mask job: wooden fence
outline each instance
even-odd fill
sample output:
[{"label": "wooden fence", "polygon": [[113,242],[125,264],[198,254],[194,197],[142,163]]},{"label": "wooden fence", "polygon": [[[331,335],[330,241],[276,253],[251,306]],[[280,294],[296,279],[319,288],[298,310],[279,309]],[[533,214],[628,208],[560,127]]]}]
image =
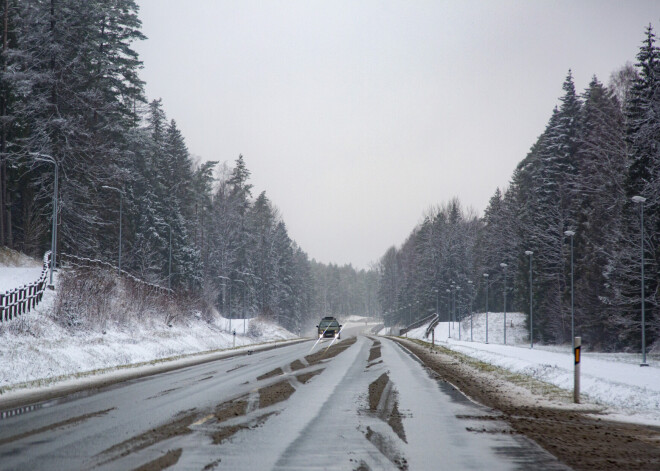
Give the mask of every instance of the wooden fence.
[{"label": "wooden fence", "polygon": [[43,267],[40,275],[37,281],[13,289],[0,294],[0,322],[6,322],[28,312],[36,306],[42,299],[44,290],[46,289],[51,259],[51,252],[49,251],[44,255],[43,262]]},{"label": "wooden fence", "polygon": [[[0,322],[5,322],[27,313],[37,305],[42,299],[43,293],[47,286],[51,259],[51,252],[49,251],[44,255],[43,262],[43,267],[40,275],[37,281],[19,287],[0,294]],[[60,257],[60,262],[70,266],[91,268],[91,267],[111,269],[117,271],[118,269],[109,263],[98,260],[84,258],[62,253]],[[128,278],[140,285],[145,287],[152,292],[165,295],[173,294],[172,290],[161,286],[146,282],[123,270],[119,274]]]}]

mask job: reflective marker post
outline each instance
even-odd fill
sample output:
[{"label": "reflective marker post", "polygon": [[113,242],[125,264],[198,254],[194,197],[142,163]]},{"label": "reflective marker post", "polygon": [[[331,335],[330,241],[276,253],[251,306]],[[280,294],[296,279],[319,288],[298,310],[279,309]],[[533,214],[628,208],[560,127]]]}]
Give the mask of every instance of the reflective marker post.
[{"label": "reflective marker post", "polygon": [[580,403],[580,367],[581,341],[581,337],[574,337],[574,343],[575,347],[574,348],[574,400],[575,404]]}]

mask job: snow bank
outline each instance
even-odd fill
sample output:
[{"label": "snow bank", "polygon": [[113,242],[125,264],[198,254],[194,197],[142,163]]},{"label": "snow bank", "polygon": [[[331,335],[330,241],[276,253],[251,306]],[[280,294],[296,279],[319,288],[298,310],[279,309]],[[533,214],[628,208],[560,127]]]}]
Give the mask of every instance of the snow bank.
[{"label": "snow bank", "polygon": [[[446,347],[484,362],[549,383],[572,392],[574,366],[571,346],[550,346],[536,345],[531,350],[528,343],[529,337],[524,325],[524,313],[507,313],[507,345],[503,345],[503,313],[489,313],[489,343],[485,344],[485,314],[475,314],[473,318],[472,337],[474,341],[470,342],[470,320],[464,320],[461,325],[461,340],[458,340],[458,324],[439,323],[435,330],[435,340]],[[583,351],[581,361],[581,392],[586,401],[608,406],[613,417],[640,423],[660,424],[660,356],[647,355],[650,367],[639,367],[641,355],[620,353],[612,354]],[[408,332],[408,337],[426,340],[430,342],[431,338],[424,339],[426,326]]]},{"label": "snow bank", "polygon": [[[0,391],[22,383],[90,373],[94,371],[210,351],[233,348],[235,342],[236,347],[278,340],[298,338],[281,327],[253,319],[226,319],[218,316],[212,323],[197,318],[178,322],[169,327],[164,323],[150,319],[124,326],[108,325],[104,333],[96,331],[68,331],[51,317],[56,291],[46,290],[42,303],[34,311],[10,322],[0,324]],[[243,335],[244,324],[246,333],[259,332],[258,336]],[[229,329],[236,330],[235,339]]]},{"label": "snow bank", "polygon": [[38,280],[43,266],[42,262],[36,260],[21,253],[8,249],[4,247],[0,247],[0,293],[2,293]]}]

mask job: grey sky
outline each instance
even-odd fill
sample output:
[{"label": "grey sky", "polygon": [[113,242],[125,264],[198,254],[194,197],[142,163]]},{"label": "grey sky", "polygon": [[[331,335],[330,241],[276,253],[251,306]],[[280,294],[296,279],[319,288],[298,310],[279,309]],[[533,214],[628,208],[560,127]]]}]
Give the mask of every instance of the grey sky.
[{"label": "grey sky", "polygon": [[660,5],[657,1],[381,1],[360,1],[138,0],[144,33],[150,38],[136,46],[144,63],[143,77],[149,99],[161,97],[168,117],[176,120],[192,153],[205,160],[234,161],[241,152],[251,173],[255,198],[263,189],[281,212],[290,234],[313,259],[365,268],[390,246],[401,244],[427,208],[456,197],[482,214],[496,188],[506,186],[514,169],[543,130],[560,94],[568,69],[572,68],[578,92],[582,92],[594,74],[606,84],[612,71],[629,61],[634,62],[647,24],[659,27]]}]

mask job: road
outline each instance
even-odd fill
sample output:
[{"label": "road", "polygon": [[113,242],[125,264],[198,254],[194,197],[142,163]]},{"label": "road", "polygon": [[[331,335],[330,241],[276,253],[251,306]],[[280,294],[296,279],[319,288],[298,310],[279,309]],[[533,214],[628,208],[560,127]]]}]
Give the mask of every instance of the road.
[{"label": "road", "polygon": [[229,358],[122,383],[99,390],[80,393],[16,411],[13,416],[0,420],[0,468],[37,470],[104,469],[281,470],[309,469],[328,470],[470,470],[563,469],[552,456],[508,427],[494,411],[472,403],[450,385],[431,376],[416,357],[392,340],[344,331],[340,341],[305,342],[254,354]]}]

